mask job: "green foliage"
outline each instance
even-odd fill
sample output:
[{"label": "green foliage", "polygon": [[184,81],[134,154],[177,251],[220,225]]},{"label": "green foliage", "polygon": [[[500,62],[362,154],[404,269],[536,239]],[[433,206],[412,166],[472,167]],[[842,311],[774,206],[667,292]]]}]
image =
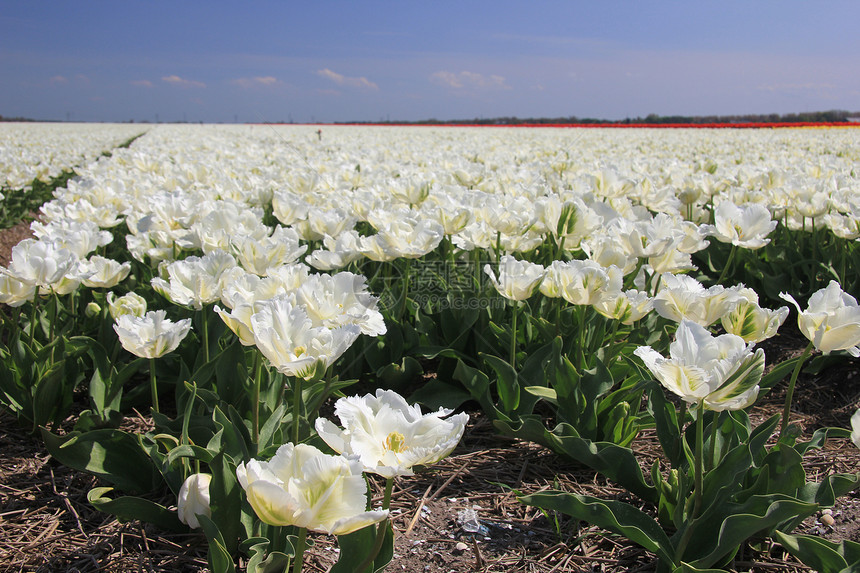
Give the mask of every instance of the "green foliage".
[{"label": "green foliage", "polygon": [[[520,497],[523,502],[548,510],[560,511],[625,536],[658,556],[662,569],[668,571],[701,570],[725,565],[748,540],[774,534],[777,528],[788,532],[804,519],[860,484],[860,475],[830,475],[821,482],[807,482],[801,456],[810,449],[823,447],[828,435],[839,435],[843,432],[825,431],[815,434],[810,442],[796,444],[787,436],[769,446],[769,441],[779,421],[778,414],[754,429],[743,412],[694,412],[695,419],[684,432],[685,415],[678,416],[672,407],[659,399],[661,388],[653,387],[649,407],[654,418],[659,440],[672,466],[666,474],[661,473],[657,462],[652,466],[651,486],[640,477],[632,481],[629,475],[639,468],[632,450],[615,447],[604,451],[597,444],[584,452],[574,451],[579,459],[656,507],[656,517],[632,504],[557,491],[550,491]],[[697,470],[698,463],[703,465],[703,477]]]},{"label": "green foliage", "polygon": [[376,527],[369,526],[347,535],[341,535],[337,537],[340,551],[339,558],[329,571],[329,573],[376,573],[383,570],[392,560],[394,553],[394,534],[390,520],[385,520]]},{"label": "green foliage", "polygon": [[816,536],[806,535],[796,535],[775,531],[773,536],[788,552],[810,568],[821,573],[855,573],[860,571],[860,544],[849,540],[844,540],[838,543],[826,540]]},{"label": "green foliage", "polygon": [[0,229],[9,228],[23,221],[33,220],[31,214],[42,205],[53,198],[54,189],[65,187],[70,179],[76,176],[74,169],[67,169],[55,177],[45,181],[34,179],[29,189],[21,190],[1,189],[4,197],[0,202]]}]

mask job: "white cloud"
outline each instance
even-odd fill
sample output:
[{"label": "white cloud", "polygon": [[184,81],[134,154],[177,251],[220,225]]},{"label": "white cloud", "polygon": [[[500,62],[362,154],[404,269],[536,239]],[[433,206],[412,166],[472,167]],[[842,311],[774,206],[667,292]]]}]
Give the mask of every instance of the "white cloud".
[{"label": "white cloud", "polygon": [[430,76],[430,81],[434,83],[456,89],[473,89],[477,88],[508,89],[512,89],[507,85],[504,77],[497,75],[490,75],[486,76],[482,74],[468,71],[462,71],[458,73],[454,73],[449,71],[438,71]]},{"label": "white cloud", "polygon": [[332,81],[338,85],[342,86],[372,90],[379,90],[378,85],[364,77],[350,77],[339,74],[327,68],[316,71],[316,74]]},{"label": "white cloud", "polygon": [[231,81],[232,84],[245,88],[250,88],[262,86],[272,86],[281,83],[278,79],[272,76],[257,76],[259,77],[245,78],[238,78]]},{"label": "white cloud", "polygon": [[149,88],[153,87],[153,85],[151,81],[147,80],[134,80],[130,82],[130,84],[136,86]]},{"label": "white cloud", "polygon": [[206,87],[205,83],[193,80],[184,79],[176,75],[172,75],[168,76],[165,76],[161,78],[164,82],[181,87],[186,88],[204,88]]},{"label": "white cloud", "polygon": [[54,84],[64,84],[68,83],[68,79],[65,77],[61,75],[55,75],[49,79],[49,83]]}]

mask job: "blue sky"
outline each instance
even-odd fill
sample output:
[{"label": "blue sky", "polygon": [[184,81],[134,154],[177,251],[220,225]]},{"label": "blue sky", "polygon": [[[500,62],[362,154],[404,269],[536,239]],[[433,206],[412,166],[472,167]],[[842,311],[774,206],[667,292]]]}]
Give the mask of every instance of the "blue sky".
[{"label": "blue sky", "polygon": [[401,1],[233,2],[93,1],[66,2],[0,0],[0,115],[87,121],[168,121],[241,122],[457,119],[504,116],[625,118],[649,115],[692,115],[799,112],[838,109],[860,111],[860,4],[855,1],[746,0],[560,1],[471,0],[422,2]]}]

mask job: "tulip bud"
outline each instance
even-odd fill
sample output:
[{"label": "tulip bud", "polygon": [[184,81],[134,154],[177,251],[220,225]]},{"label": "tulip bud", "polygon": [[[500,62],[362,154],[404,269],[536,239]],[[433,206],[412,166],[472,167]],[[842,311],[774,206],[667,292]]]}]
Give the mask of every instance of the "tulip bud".
[{"label": "tulip bud", "polygon": [[118,320],[120,316],[128,314],[129,315],[141,317],[145,315],[147,310],[147,304],[145,299],[136,293],[131,292],[121,297],[116,298],[113,292],[107,293],[107,300],[111,317],[115,320]]},{"label": "tulip bud", "polygon": [[858,409],[853,415],[851,419],[852,430],[851,434],[851,438],[854,444],[860,449],[860,409]]},{"label": "tulip bud", "polygon": [[210,496],[209,488],[212,476],[204,473],[197,473],[190,476],[183,482],[177,500],[177,512],[179,520],[192,528],[200,528],[198,515],[204,515],[211,518]]},{"label": "tulip bud", "polygon": [[86,317],[93,318],[101,314],[102,309],[101,306],[95,302],[91,302],[87,304],[85,311]]}]

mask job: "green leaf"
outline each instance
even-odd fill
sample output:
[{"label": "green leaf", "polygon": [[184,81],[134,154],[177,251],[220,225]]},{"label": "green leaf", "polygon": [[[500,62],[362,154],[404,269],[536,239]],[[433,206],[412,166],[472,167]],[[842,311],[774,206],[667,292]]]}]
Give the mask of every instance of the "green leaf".
[{"label": "green leaf", "polygon": [[218,524],[222,537],[222,541],[226,550],[230,555],[234,555],[237,550],[242,527],[241,520],[242,498],[241,489],[236,476],[236,466],[225,454],[221,453],[212,459],[209,465],[212,475],[209,489],[211,502],[212,521]]},{"label": "green leaf", "polygon": [[667,535],[655,520],[634,506],[621,502],[609,500],[603,500],[589,496],[557,491],[548,491],[519,497],[523,503],[544,509],[558,511],[624,536],[656,555],[667,564],[673,564],[672,553],[672,545]]},{"label": "green leaf", "polygon": [[614,383],[612,375],[601,360],[596,355],[593,357],[596,364],[594,367],[583,372],[580,381],[580,388],[585,398],[588,403],[595,403],[599,398],[603,396],[613,387]]},{"label": "green leaf", "polygon": [[[249,397],[252,380],[249,380],[249,366],[246,365],[244,348],[239,341],[235,340],[233,344],[224,349],[210,364],[214,364],[214,371],[218,395],[224,401],[233,405],[238,408],[247,408],[250,402]],[[245,375],[240,377],[237,372],[241,372]]]},{"label": "green leaf", "polygon": [[646,483],[642,471],[632,450],[609,442],[595,442],[581,437],[573,426],[566,424],[559,424],[551,432],[547,430],[538,416],[521,416],[517,422],[494,421],[494,425],[502,433],[544,445],[556,453],[592,468],[647,501],[657,503],[659,495],[655,487]]},{"label": "green leaf", "polygon": [[[215,424],[220,430],[221,437],[219,446],[215,451],[221,451],[230,456],[235,460],[249,460],[251,457],[248,445],[252,443],[246,427],[239,416],[238,423],[234,423],[234,417],[231,411],[232,407],[228,406],[228,415],[226,415],[219,405],[214,411],[212,417]],[[209,443],[206,448],[210,448]]]},{"label": "green leaf", "polygon": [[[706,511],[689,526],[695,528],[686,555],[693,551],[703,556],[694,560],[684,559],[696,567],[709,567],[727,557],[733,556],[743,542],[758,534],[766,534],[784,522],[798,517],[811,515],[818,509],[818,505],[805,503],[788,496],[777,494],[771,495],[753,496],[743,504],[726,504],[711,511]],[[715,521],[720,523],[715,536]],[[715,514],[728,516],[720,520]]]},{"label": "green leaf", "polygon": [[283,428],[283,419],[288,408],[288,404],[281,404],[269,417],[260,429],[259,436],[259,441],[257,447],[257,453],[269,446],[274,445],[280,445]]},{"label": "green leaf", "polygon": [[283,573],[287,568],[293,555],[292,553],[288,555],[282,552],[277,551],[273,551],[267,555],[267,551],[271,543],[266,537],[252,537],[242,542],[240,549],[250,556],[247,563],[246,569],[247,573]]},{"label": "green leaf", "polygon": [[763,376],[759,385],[761,389],[759,395],[759,399],[766,394],[778,383],[789,374],[791,373],[800,357],[797,357],[781,362],[772,367],[770,371]]},{"label": "green leaf", "polygon": [[709,568],[705,569],[700,569],[693,566],[687,563],[682,562],[681,565],[673,570],[673,573],[728,573],[723,569],[713,569]]},{"label": "green leaf", "polygon": [[808,482],[798,491],[797,496],[801,500],[812,503],[816,503],[822,507],[832,507],[835,503],[837,498],[847,494],[857,488],[860,483],[860,473],[856,474],[833,474],[826,476],[822,482],[818,483],[812,482]]},{"label": "green leaf", "polygon": [[409,397],[410,402],[419,402],[432,411],[434,411],[441,407],[452,408],[456,408],[460,406],[471,398],[470,394],[462,388],[444,381],[437,377],[429,380],[423,384],[414,392]]},{"label": "green leaf", "polygon": [[110,429],[95,430],[84,433],[74,432],[62,437],[53,434],[45,428],[41,428],[41,435],[48,451],[56,459],[68,467],[93,474],[116,486],[120,490],[132,492],[150,492],[160,483],[160,474],[134,435],[118,430]]},{"label": "green leaf", "polygon": [[652,383],[647,406],[654,420],[658,439],[662,448],[670,463],[672,468],[679,468],[685,459],[682,442],[683,438],[681,433],[675,406],[667,400],[662,386]]},{"label": "green leaf", "polygon": [[520,397],[520,391],[517,373],[511,364],[500,358],[492,355],[480,353],[480,357],[496,372],[497,377],[496,382],[496,388],[500,399],[500,403],[502,411],[509,414],[516,410],[519,405]]},{"label": "green leaf", "polygon": [[478,402],[486,413],[491,414],[495,411],[495,407],[489,391],[490,383],[489,379],[486,374],[474,368],[467,366],[462,360],[458,360],[457,365],[453,374],[453,378],[462,383],[472,398]]},{"label": "green leaf", "polygon": [[816,536],[787,534],[777,530],[773,534],[774,538],[792,555],[805,565],[820,573],[855,573],[860,571],[860,544],[849,540],[844,540],[838,543],[832,542]]},{"label": "green leaf", "polygon": [[[390,520],[386,520],[375,526],[371,525],[349,534],[337,536],[340,552],[338,561],[329,569],[329,573],[374,573],[384,570],[393,557],[394,545],[394,535]],[[383,535],[382,544],[376,556],[368,567],[359,569],[360,565],[367,559],[371,557],[371,552],[375,547],[379,533]]]},{"label": "green leaf", "polygon": [[556,390],[543,386],[528,386],[523,389],[525,391],[532,395],[548,401],[557,405],[558,396]]},{"label": "green leaf", "polygon": [[100,511],[116,516],[119,521],[124,522],[136,520],[155,525],[162,529],[175,532],[185,532],[189,528],[178,519],[177,513],[157,503],[143,498],[131,496],[124,496],[113,499],[105,496],[115,488],[107,487],[97,487],[88,492],[87,499],[91,505]]},{"label": "green leaf", "polygon": [[197,460],[204,463],[210,463],[213,458],[212,452],[207,449],[200,446],[186,444],[178,446],[170,450],[166,457],[167,464],[172,464],[176,461],[183,458],[189,458]]},{"label": "green leaf", "polygon": [[809,441],[795,444],[794,448],[803,456],[811,449],[821,449],[829,438],[850,438],[851,434],[850,430],[834,427],[827,427],[817,429]]},{"label": "green leaf", "polygon": [[215,522],[203,515],[198,515],[198,519],[207,538],[209,545],[208,560],[211,573],[235,573],[235,565],[231,556],[226,548],[222,534]]}]

